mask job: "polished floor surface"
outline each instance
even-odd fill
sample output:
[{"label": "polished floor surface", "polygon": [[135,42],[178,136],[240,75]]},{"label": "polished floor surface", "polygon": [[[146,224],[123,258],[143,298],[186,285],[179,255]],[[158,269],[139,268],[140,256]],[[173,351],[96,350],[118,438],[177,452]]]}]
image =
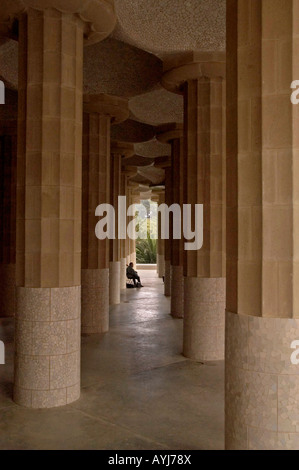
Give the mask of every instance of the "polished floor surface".
[{"label": "polished floor surface", "polygon": [[49,410],[29,410],[16,405],[11,401],[13,374],[13,319],[0,319],[0,338],[6,345],[6,365],[0,365],[0,449],[102,449],[119,450],[132,449],[136,450],[157,449],[173,450],[210,449],[224,449],[224,395],[223,388],[224,378],[223,363],[200,364],[188,360],[182,356],[182,320],[174,320],[169,314],[169,300],[163,296],[163,284],[154,271],[142,271],[141,276],[145,287],[141,289],[129,289],[122,294],[122,304],[111,308],[109,333],[95,336],[86,335],[82,337],[82,391],[80,400],[68,406]]}]

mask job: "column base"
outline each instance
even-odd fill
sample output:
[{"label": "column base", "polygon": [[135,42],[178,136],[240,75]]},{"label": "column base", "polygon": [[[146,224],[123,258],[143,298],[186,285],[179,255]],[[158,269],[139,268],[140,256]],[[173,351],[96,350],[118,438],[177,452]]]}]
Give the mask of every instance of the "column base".
[{"label": "column base", "polygon": [[178,318],[180,319],[184,317],[184,285],[183,266],[172,266],[171,269],[171,314],[174,318]]},{"label": "column base", "polygon": [[11,317],[15,316],[16,308],[16,304],[15,283],[16,277],[15,272],[16,268],[15,264],[7,264],[5,265],[0,265],[0,296],[1,300],[0,313],[0,317]]},{"label": "column base", "polygon": [[84,334],[95,334],[104,333],[109,330],[109,269],[95,269],[97,270],[88,269],[86,270],[82,270],[82,296],[81,301],[82,311],[81,332]]},{"label": "column base", "polygon": [[120,288],[121,290],[125,290],[126,288],[126,264],[127,266],[126,258],[121,258],[120,265]]},{"label": "column base", "polygon": [[224,359],[225,308],[225,293],[226,283],[225,278],[202,278],[186,277],[184,288],[184,335],[183,352],[184,356],[197,361],[212,361]]},{"label": "column base", "polygon": [[80,327],[81,287],[53,288],[27,288],[17,287],[17,306],[15,332],[15,377],[13,399],[17,404],[30,408],[49,408],[67,405],[79,399],[80,395]]},{"label": "column base", "polygon": [[164,255],[159,255],[158,253],[157,258],[158,276],[159,278],[163,278],[164,275],[165,277],[165,262]]},{"label": "column base", "polygon": [[110,305],[113,305],[120,304],[120,262],[110,262],[109,267],[109,301]]},{"label": "column base", "polygon": [[252,317],[227,312],[226,317],[226,446],[227,450],[299,450],[299,365],[292,365],[291,356],[296,350],[291,349],[291,342],[299,339],[299,320]]},{"label": "column base", "polygon": [[170,261],[166,260],[165,261],[165,266],[164,285],[164,295],[168,297],[172,296],[171,295],[171,266]]}]

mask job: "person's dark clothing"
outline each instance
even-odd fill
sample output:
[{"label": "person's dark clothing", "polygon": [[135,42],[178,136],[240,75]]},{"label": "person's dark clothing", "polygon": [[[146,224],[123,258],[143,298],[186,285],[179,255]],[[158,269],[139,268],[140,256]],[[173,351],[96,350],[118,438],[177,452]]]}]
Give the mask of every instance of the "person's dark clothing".
[{"label": "person's dark clothing", "polygon": [[134,267],[128,266],[126,270],[126,272],[128,279],[133,279],[133,280],[135,287],[138,281],[139,285],[141,283],[140,278],[138,274],[133,268]]}]

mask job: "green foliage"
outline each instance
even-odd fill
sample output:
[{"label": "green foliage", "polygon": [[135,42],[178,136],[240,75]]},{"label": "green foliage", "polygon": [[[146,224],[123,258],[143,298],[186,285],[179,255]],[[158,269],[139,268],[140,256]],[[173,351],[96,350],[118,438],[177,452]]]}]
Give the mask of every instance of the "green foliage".
[{"label": "green foliage", "polygon": [[150,235],[148,231],[148,234],[147,239],[143,240],[136,240],[136,262],[139,264],[155,264],[157,259],[156,253],[157,247],[157,240],[153,239],[150,238]]}]

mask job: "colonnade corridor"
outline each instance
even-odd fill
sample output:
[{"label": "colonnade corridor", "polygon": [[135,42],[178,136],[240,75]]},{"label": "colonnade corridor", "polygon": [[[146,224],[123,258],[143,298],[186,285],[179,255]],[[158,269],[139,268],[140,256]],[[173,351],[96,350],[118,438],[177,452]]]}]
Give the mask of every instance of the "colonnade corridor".
[{"label": "colonnade corridor", "polygon": [[139,271],[145,288],[122,291],[120,304],[110,307],[110,329],[106,334],[82,335],[81,366],[81,398],[68,406],[41,410],[26,409],[15,404],[12,400],[13,372],[13,318],[0,319],[0,336],[4,339],[6,347],[6,367],[0,368],[0,449],[138,449],[142,450],[153,449],[224,449],[224,371],[223,362],[198,363],[182,357],[182,340],[183,320],[173,318],[170,314],[170,301],[164,294],[163,283],[155,271]]}]

